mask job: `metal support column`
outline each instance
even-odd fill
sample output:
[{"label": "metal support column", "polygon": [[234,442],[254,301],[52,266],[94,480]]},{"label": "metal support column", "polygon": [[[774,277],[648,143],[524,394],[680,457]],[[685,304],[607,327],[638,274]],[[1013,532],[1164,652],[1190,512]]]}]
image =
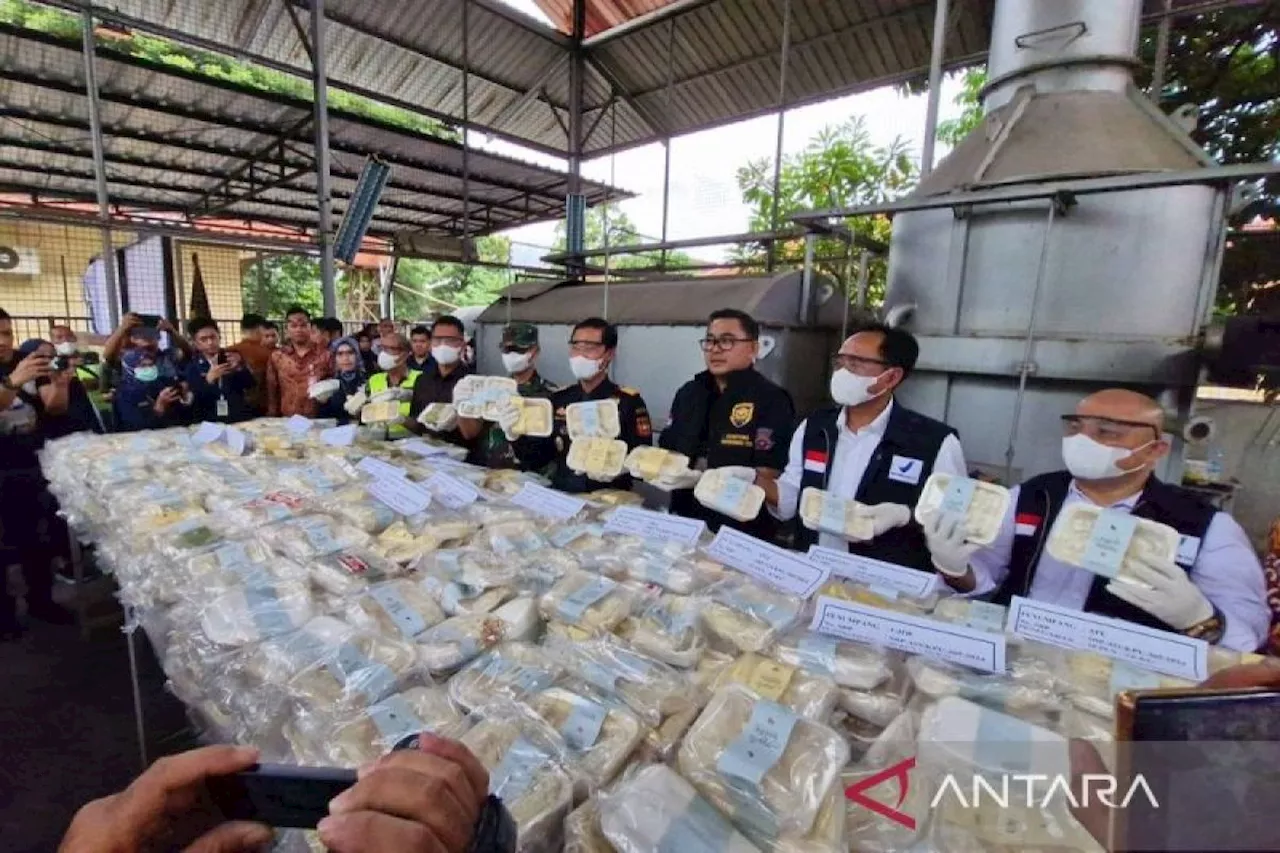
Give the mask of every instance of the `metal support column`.
[{"label": "metal support column", "polygon": [[1173,0],[1164,0],[1162,16],[1158,25],[1156,51],[1153,67],[1152,78],[1149,91],[1149,96],[1154,103],[1159,104],[1164,87],[1167,67],[1172,20],[1172,6]]},{"label": "metal support column", "polygon": [[333,239],[332,206],[327,99],[327,73],[326,64],[327,48],[325,26],[324,0],[311,0],[311,35],[313,55],[314,119],[314,135],[318,213],[317,241],[321,252],[321,276],[324,315],[336,317],[337,309]]},{"label": "metal support column", "polygon": [[[770,231],[778,231],[780,216],[780,197],[785,118],[786,90],[786,77],[790,47],[791,9],[791,0],[784,0],[783,21],[780,52],[778,98],[778,115],[771,211]],[[769,241],[767,253],[767,269],[771,274],[775,269],[776,241]]]},{"label": "metal support column", "polygon": [[931,54],[928,85],[926,118],[920,168],[921,179],[931,173],[934,163],[934,155],[941,94],[942,72],[949,12],[949,0],[935,0],[935,17],[931,45]]},{"label": "metal support column", "polygon": [[[672,140],[669,135],[664,141],[664,166],[663,170],[661,242],[667,242],[669,225],[669,197],[672,150]],[[671,18],[668,23],[667,67],[665,91],[665,103],[668,120],[671,114],[671,109],[674,80],[674,58],[675,18]],[[662,249],[660,256],[660,267],[666,271],[667,249]]]},{"label": "metal support column", "polygon": [[[567,137],[568,165],[568,197],[566,201],[566,234],[572,236],[580,229],[582,237],[582,248],[587,248],[585,244],[586,219],[585,200],[580,197],[582,192],[581,169],[583,138],[583,102],[586,60],[582,43],[585,35],[586,13],[586,0],[572,0],[572,42],[570,48]],[[585,258],[570,261],[566,266],[566,275],[575,278],[582,278],[585,270]],[[571,238],[565,246],[569,252],[575,251]],[[582,221],[575,225],[573,220],[581,210]]]},{"label": "metal support column", "polygon": [[469,95],[469,12],[470,0],[461,0],[462,56],[462,79],[461,84],[463,128],[462,175],[463,187],[463,217],[462,226],[463,254],[464,260],[470,251],[469,247],[470,233],[470,138]]},{"label": "metal support column", "polygon": [[[802,280],[798,318],[802,326],[810,323],[810,308],[813,300],[812,296],[815,254],[816,234],[811,231],[805,234]],[[772,242],[770,242],[770,257],[772,261]]]},{"label": "metal support column", "polygon": [[96,71],[94,24],[92,12],[86,7],[82,18],[86,90],[99,219],[101,223],[100,229],[103,272],[107,291],[108,315],[111,330],[119,326],[121,314],[121,302],[114,247],[110,226],[110,205],[105,164],[105,153],[99,108],[99,98]]}]

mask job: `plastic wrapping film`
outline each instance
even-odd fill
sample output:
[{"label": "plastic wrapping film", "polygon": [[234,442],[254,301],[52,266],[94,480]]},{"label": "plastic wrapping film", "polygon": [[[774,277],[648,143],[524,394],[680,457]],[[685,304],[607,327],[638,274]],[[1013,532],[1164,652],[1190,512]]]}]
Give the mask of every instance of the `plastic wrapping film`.
[{"label": "plastic wrapping film", "polygon": [[592,796],[575,809],[566,817],[564,825],[564,853],[615,853],[615,849],[604,834],[601,826],[599,801],[598,796]]},{"label": "plastic wrapping film", "polygon": [[608,578],[582,571],[570,571],[540,599],[540,610],[545,619],[575,626],[589,633],[607,633],[630,615],[633,598],[624,587]]},{"label": "plastic wrapping film", "polygon": [[690,460],[688,456],[658,447],[641,445],[630,450],[625,461],[625,467],[632,476],[647,481],[651,481],[666,477],[677,477],[690,471]]},{"label": "plastic wrapping film", "polygon": [[372,585],[348,603],[345,610],[346,620],[353,625],[375,632],[412,641],[446,619],[446,615],[434,599],[412,580],[398,579]]},{"label": "plastic wrapping film", "polygon": [[835,707],[838,696],[836,685],[832,680],[754,653],[745,653],[721,671],[712,684],[713,691],[731,684],[741,685],[759,697],[779,704],[796,714],[811,720],[825,721]]},{"label": "plastic wrapping film", "polygon": [[780,637],[770,651],[770,655],[781,662],[832,679],[838,686],[863,690],[872,690],[887,681],[892,675],[892,664],[896,658],[892,653],[801,629]]},{"label": "plastic wrapping film", "polygon": [[764,490],[755,484],[728,475],[716,468],[706,472],[699,481],[694,490],[694,495],[698,502],[708,508],[741,522],[748,522],[757,517],[761,511],[765,498]]},{"label": "plastic wrapping film", "polygon": [[664,594],[657,598],[645,602],[630,622],[629,643],[639,651],[672,666],[687,669],[696,665],[707,648],[699,617],[700,603],[697,599],[681,595]]},{"label": "plastic wrapping film", "polygon": [[563,676],[563,671],[556,659],[542,647],[520,642],[507,642],[483,654],[449,679],[448,690],[450,698],[465,710],[473,710],[496,700],[518,701],[527,699],[556,683]]},{"label": "plastic wrapping film", "polygon": [[602,400],[588,401],[567,405],[565,414],[567,431],[571,440],[576,441],[583,439],[617,439],[621,432],[620,408],[617,400],[612,398]]},{"label": "plastic wrapping film", "polygon": [[1180,538],[1175,528],[1118,511],[1104,510],[1086,503],[1073,503],[1064,507],[1055,523],[1045,546],[1049,555],[1060,561],[1102,575],[1139,582],[1131,579],[1130,573],[1135,562],[1146,560],[1171,563],[1176,559]]},{"label": "plastic wrapping film", "polygon": [[665,765],[652,765],[642,769],[618,785],[616,789],[599,797],[601,831],[618,853],[653,853],[657,851],[689,851],[693,853],[758,853],[758,849],[735,829],[715,807],[700,795],[687,780]]},{"label": "plastic wrapping film", "polygon": [[727,578],[706,589],[701,611],[702,624],[710,635],[741,651],[759,652],[768,648],[777,637],[798,625],[803,613],[803,602],[796,598],[761,586],[741,576]]},{"label": "plastic wrapping film", "polygon": [[504,638],[505,626],[503,621],[489,615],[458,615],[445,620],[417,638],[419,656],[424,666],[434,674],[448,673],[473,660],[486,650],[498,644]]},{"label": "plastic wrapping film", "polygon": [[572,642],[555,642],[554,648],[572,680],[565,685],[584,695],[597,695],[621,701],[649,725],[659,725],[663,719],[700,706],[703,692],[687,676],[659,661],[633,651],[617,640],[603,638]]},{"label": "plastic wrapping film", "polygon": [[965,539],[973,544],[989,545],[995,541],[1003,521],[1009,510],[1011,497],[1009,489],[996,484],[936,471],[927,479],[914,511],[914,518],[923,525],[941,512],[963,517],[965,522]]},{"label": "plastic wrapping film", "polygon": [[302,705],[283,729],[295,755],[301,763],[322,766],[358,767],[387,753],[408,736],[425,732],[456,739],[467,730],[467,721],[450,700],[444,687],[420,686],[384,697],[349,714],[340,714],[329,708]]},{"label": "plastic wrapping film", "polygon": [[807,835],[813,828],[819,812],[850,756],[845,740],[832,729],[799,716],[775,702],[761,699],[743,686],[732,685],[717,691],[685,738],[677,756],[681,774],[747,834],[768,838]]},{"label": "plastic wrapping film", "polygon": [[801,492],[799,512],[802,522],[808,529],[823,532],[855,541],[869,540],[874,537],[873,519],[868,511],[869,507],[852,500],[846,500],[819,489],[808,487]]},{"label": "plastic wrapping film", "polygon": [[629,446],[621,440],[591,437],[573,439],[566,457],[566,464],[574,473],[585,474],[589,479],[601,482],[609,482],[621,476]]},{"label": "plastic wrapping film", "polygon": [[609,703],[562,688],[550,688],[531,698],[528,703],[551,726],[557,730],[567,745],[568,766],[574,779],[577,799],[582,799],[610,782],[622,768],[644,736],[647,728],[637,716],[621,703]]}]

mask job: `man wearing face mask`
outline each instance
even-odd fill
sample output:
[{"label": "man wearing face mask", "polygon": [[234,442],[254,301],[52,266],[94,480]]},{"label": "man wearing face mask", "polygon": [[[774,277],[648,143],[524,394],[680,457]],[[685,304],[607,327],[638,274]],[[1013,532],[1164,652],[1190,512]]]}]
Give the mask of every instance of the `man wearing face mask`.
[{"label": "man wearing face mask", "polygon": [[[369,398],[373,399],[390,389],[403,389],[412,395],[423,374],[406,366],[409,352],[407,343],[401,335],[393,332],[383,336],[381,349],[377,357],[378,366],[381,372],[373,374],[368,381]],[[406,397],[400,404],[401,423],[390,424],[386,437],[390,440],[405,438],[411,433],[408,427],[411,409],[410,397]]]},{"label": "man wearing face mask", "polygon": [[[462,321],[450,315],[443,315],[435,320],[431,328],[431,359],[415,387],[410,412],[412,420],[407,427],[420,435],[427,429],[415,420],[427,406],[433,403],[452,403],[454,388],[459,380],[472,372],[462,361],[465,333]],[[447,431],[434,433],[441,439],[466,448],[480,432],[479,422],[464,424],[460,421],[455,427]]]},{"label": "man wearing face mask", "polygon": [[[1233,519],[1185,491],[1161,482],[1152,473],[1153,466],[1170,451],[1169,442],[1163,437],[1163,411],[1155,399],[1128,390],[1107,389],[1083,399],[1073,415],[1063,416],[1064,434],[1062,449],[1066,470],[1037,476],[1012,490],[1011,508],[993,545],[982,549],[964,542],[962,524],[942,514],[927,520],[926,532],[935,567],[953,590],[977,596],[993,593],[992,600],[1005,605],[1016,595],[1196,637],[1237,650],[1253,651],[1265,640],[1270,620],[1263,571],[1244,531]],[[1131,580],[1127,575],[1110,579],[1058,561],[1045,551],[1045,543],[1063,506],[1081,502],[1169,525],[1181,535],[1175,560],[1145,559]]]},{"label": "man wearing face mask", "polygon": [[776,481],[758,477],[757,482],[766,492],[767,506],[783,521],[796,517],[801,490],[812,487],[871,508],[873,539],[855,542],[827,532],[817,533],[797,523],[795,547],[802,551],[815,544],[923,571],[933,571],[923,532],[910,515],[930,474],[935,471],[966,476],[963,454],[954,429],[896,403],[892,394],[912,371],[918,356],[918,343],[907,331],[874,324],[848,337],[833,360],[830,392],[837,406],[816,412],[800,425],[792,438],[786,470]]},{"label": "man wearing face mask", "polygon": [[[558,389],[539,374],[536,368],[536,360],[539,353],[537,327],[528,323],[512,323],[503,328],[501,344],[502,361],[507,374],[518,383],[517,393],[524,398],[551,398]],[[500,424],[489,423],[486,430],[483,422],[475,422],[483,433],[473,452],[471,462],[495,469],[509,469],[521,467],[510,442]],[[459,419],[460,423],[472,419]]]},{"label": "man wearing face mask", "polygon": [[[719,468],[751,483],[758,477],[776,478],[785,467],[794,424],[794,407],[789,394],[753,368],[759,352],[759,325],[748,313],[732,309],[720,309],[709,315],[706,335],[700,342],[707,368],[678,390],[672,404],[669,422],[658,439],[661,447],[688,456],[695,467]],[[763,508],[757,519],[742,523],[697,504],[688,484],[659,480],[654,484],[663,489],[672,488],[671,512],[705,520],[713,532],[725,524],[765,540],[773,539],[777,522]]]},{"label": "man wearing face mask", "polygon": [[[567,408],[570,404],[614,398],[618,401],[621,432],[619,438],[631,448],[652,443],[652,426],[645,402],[637,390],[618,386],[609,379],[608,372],[616,354],[618,335],[616,327],[601,318],[590,318],[575,325],[570,340],[570,368],[578,382],[551,395],[554,421],[552,436],[545,438],[522,436],[512,443],[522,468],[526,470],[540,470],[554,463],[555,468],[551,478],[553,487],[567,493],[580,493],[607,488],[628,489],[632,482],[626,473],[610,482],[595,481],[570,469],[566,461],[570,445],[566,417]],[[517,416],[513,406],[498,422],[508,429]]]}]

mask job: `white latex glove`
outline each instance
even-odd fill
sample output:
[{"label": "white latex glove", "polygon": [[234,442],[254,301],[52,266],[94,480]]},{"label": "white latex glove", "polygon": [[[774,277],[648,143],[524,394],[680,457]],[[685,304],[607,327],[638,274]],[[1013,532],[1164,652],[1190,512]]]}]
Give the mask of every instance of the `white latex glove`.
[{"label": "white latex glove", "polygon": [[496,422],[509,440],[514,440],[519,436],[515,431],[515,427],[521,417],[521,406],[511,397],[509,396],[497,414]]},{"label": "white latex glove", "polygon": [[351,416],[357,416],[363,407],[369,401],[363,389],[349,396],[344,404],[344,410]]},{"label": "white latex glove", "polygon": [[703,472],[695,470],[686,470],[676,474],[664,475],[652,480],[645,481],[654,487],[664,491],[673,491],[695,488],[702,476]]},{"label": "white latex glove", "polygon": [[873,525],[873,537],[877,537],[892,529],[902,527],[911,521],[911,509],[905,505],[893,503],[883,503],[867,507],[865,515],[871,518]]},{"label": "white latex glove", "polygon": [[923,530],[934,567],[945,576],[957,579],[965,577],[969,571],[969,559],[980,546],[965,541],[965,516],[955,513],[936,512],[926,519]]},{"label": "white latex glove", "polygon": [[1113,578],[1106,587],[1108,592],[1145,611],[1178,630],[1185,630],[1213,616],[1213,606],[1192,582],[1187,572],[1172,562],[1165,562],[1144,556],[1125,576]]},{"label": "white latex glove", "polygon": [[374,403],[391,401],[398,402],[402,402],[411,400],[413,396],[413,390],[406,388],[398,388],[389,388],[372,396],[370,402]]},{"label": "white latex glove", "polygon": [[757,475],[757,472],[755,468],[744,466],[724,466],[713,469],[711,469],[724,476],[745,481],[749,483],[754,483]]}]

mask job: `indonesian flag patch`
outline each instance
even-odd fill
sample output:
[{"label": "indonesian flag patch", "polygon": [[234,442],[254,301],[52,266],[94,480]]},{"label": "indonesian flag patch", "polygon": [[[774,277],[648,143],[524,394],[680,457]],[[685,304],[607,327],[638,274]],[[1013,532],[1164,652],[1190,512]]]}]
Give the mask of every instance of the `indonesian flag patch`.
[{"label": "indonesian flag patch", "polygon": [[1015,517],[1015,535],[1024,536],[1034,535],[1043,520],[1041,516],[1027,513],[1018,513]]},{"label": "indonesian flag patch", "polygon": [[817,450],[807,450],[804,452],[803,469],[807,471],[822,474],[826,474],[828,462],[828,455],[825,451]]}]

